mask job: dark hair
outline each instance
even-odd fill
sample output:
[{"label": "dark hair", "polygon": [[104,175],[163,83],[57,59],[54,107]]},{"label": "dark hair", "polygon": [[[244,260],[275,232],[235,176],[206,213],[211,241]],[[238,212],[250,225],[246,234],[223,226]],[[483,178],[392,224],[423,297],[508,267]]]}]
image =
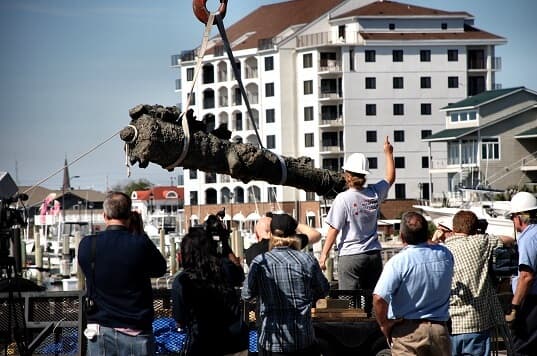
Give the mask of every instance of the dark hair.
[{"label": "dark hair", "polygon": [[216,245],[212,238],[202,226],[190,227],[188,234],[183,237],[181,244],[181,261],[185,272],[191,280],[195,280],[201,286],[224,291],[228,289],[227,284],[223,278],[223,274],[220,259],[216,252]]},{"label": "dark hair", "polygon": [[144,228],[143,225],[143,220],[140,213],[136,211],[131,211],[130,221],[129,226],[129,231],[134,234],[141,235],[145,234]]},{"label": "dark hair", "polygon": [[420,214],[416,212],[410,212],[404,213],[401,219],[401,224],[400,233],[402,237],[405,242],[411,245],[416,245],[428,241],[428,224],[425,218]]},{"label": "dark hair", "polygon": [[115,191],[107,192],[103,205],[104,214],[106,215],[108,219],[128,220],[131,216],[131,208],[132,204],[131,200],[129,196],[122,192]]},{"label": "dark hair", "polygon": [[453,220],[453,228],[452,228],[455,233],[460,233],[468,235],[472,235],[476,234],[478,229],[479,223],[477,216],[471,211],[467,210],[461,210],[454,215]]}]

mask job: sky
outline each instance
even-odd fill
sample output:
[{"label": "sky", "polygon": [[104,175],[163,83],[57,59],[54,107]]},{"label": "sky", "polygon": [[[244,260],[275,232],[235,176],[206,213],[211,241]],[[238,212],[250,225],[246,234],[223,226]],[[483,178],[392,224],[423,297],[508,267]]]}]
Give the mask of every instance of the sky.
[{"label": "sky", "polygon": [[[128,110],[138,104],[159,104],[171,107],[179,102],[179,94],[174,92],[175,79],[179,78],[179,69],[170,67],[172,55],[197,47],[201,43],[204,27],[192,14],[192,0],[0,0],[0,171],[7,171],[19,186],[33,185],[61,169],[65,158],[72,162],[109,138],[129,123]],[[523,86],[537,91],[537,21],[533,18],[537,12],[537,0],[400,0],[406,3],[450,11],[465,11],[474,15],[476,27],[506,38],[509,43],[497,47],[496,55],[502,57],[502,69],[497,75],[497,81],[505,88]],[[68,167],[73,188],[104,190],[113,186],[144,178],[157,185],[175,184],[181,171],[177,169],[171,173],[152,163],[146,170],[134,166],[128,179],[122,141],[117,136]],[[224,25],[229,26],[260,6],[280,2],[267,0],[229,0]],[[49,189],[60,189],[63,176],[61,172],[41,184]],[[207,8],[213,12],[218,6],[219,0],[207,0]]]}]

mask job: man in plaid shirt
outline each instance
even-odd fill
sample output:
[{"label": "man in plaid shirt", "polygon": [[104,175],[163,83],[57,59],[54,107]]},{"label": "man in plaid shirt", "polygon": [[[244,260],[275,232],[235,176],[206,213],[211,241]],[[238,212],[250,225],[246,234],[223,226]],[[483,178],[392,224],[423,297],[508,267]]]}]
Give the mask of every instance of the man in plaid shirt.
[{"label": "man in plaid shirt", "polygon": [[[455,259],[449,310],[452,323],[451,341],[452,345],[452,355],[489,355],[491,342],[491,329],[499,325],[502,331],[507,331],[503,312],[489,273],[489,263],[494,248],[501,246],[505,243],[512,243],[514,239],[507,237],[500,237],[484,234],[477,234],[479,222],[477,217],[473,212],[464,210],[458,212],[453,218],[453,235],[446,239],[445,245],[452,253]],[[509,337],[509,333],[505,332],[505,337]]]}]

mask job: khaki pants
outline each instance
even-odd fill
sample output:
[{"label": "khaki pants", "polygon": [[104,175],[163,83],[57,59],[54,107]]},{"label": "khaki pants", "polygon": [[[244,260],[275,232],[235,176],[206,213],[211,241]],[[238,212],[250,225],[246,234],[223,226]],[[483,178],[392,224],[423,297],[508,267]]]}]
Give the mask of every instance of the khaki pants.
[{"label": "khaki pants", "polygon": [[393,355],[408,355],[431,356],[451,356],[451,344],[448,329],[446,323],[440,322],[421,320],[406,320],[394,326],[392,330],[392,341],[393,339],[392,352]]}]

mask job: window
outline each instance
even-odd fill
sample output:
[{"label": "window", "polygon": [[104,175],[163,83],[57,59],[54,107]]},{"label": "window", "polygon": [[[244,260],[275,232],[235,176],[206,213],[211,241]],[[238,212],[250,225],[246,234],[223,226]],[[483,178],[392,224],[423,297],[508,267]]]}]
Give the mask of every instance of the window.
[{"label": "window", "polygon": [[277,200],[277,192],[276,187],[268,187],[267,190],[268,202],[276,202]]},{"label": "window", "polygon": [[312,133],[305,133],[304,137],[305,141],[305,147],[314,147],[314,134]]},{"label": "window", "polygon": [[420,61],[423,62],[430,62],[431,60],[431,51],[429,50],[420,50]]},{"label": "window", "polygon": [[431,88],[431,77],[420,77],[420,87],[423,88]]},{"label": "window", "polygon": [[395,30],[396,27],[394,23],[389,23],[389,27],[388,25],[389,30]]},{"label": "window", "polygon": [[405,157],[394,157],[395,168],[405,168]]},{"label": "window", "polygon": [[243,126],[242,113],[238,112],[240,113],[236,113],[235,118],[235,130],[239,131],[243,130]]},{"label": "window", "polygon": [[404,104],[393,104],[393,115],[397,116],[404,115]]},{"label": "window", "polygon": [[458,88],[459,86],[458,77],[456,76],[449,76],[448,79],[448,88]]},{"label": "window", "polygon": [[429,103],[422,103],[421,106],[421,115],[431,115],[432,113],[432,105]]},{"label": "window", "polygon": [[274,95],[274,83],[266,83],[265,86],[265,96],[268,97],[273,97]]},{"label": "window", "polygon": [[424,139],[432,135],[432,130],[421,130],[421,139]]},{"label": "window", "polygon": [[378,167],[378,161],[377,157],[368,157],[368,165],[369,169],[377,169]]},{"label": "window", "polygon": [[366,142],[377,142],[377,132],[375,131],[366,131]]},{"label": "window", "polygon": [[266,145],[267,149],[273,149],[277,146],[276,145],[275,139],[276,139],[275,135],[267,135],[266,138]]},{"label": "window", "polygon": [[192,81],[194,76],[194,68],[187,68],[186,71],[187,77],[187,81]]},{"label": "window", "polygon": [[265,113],[266,123],[274,123],[275,121],[275,109],[266,109]]},{"label": "window", "polygon": [[448,24],[446,23],[441,23],[441,29],[443,30],[447,30],[448,28]]},{"label": "window", "polygon": [[423,168],[429,168],[429,157],[427,156],[422,156],[421,159],[422,164],[421,162],[422,169]]},{"label": "window", "polygon": [[396,89],[403,89],[404,84],[403,83],[403,77],[393,77],[393,88]]},{"label": "window", "polygon": [[375,116],[376,114],[376,104],[366,104],[366,115],[369,116]]},{"label": "window", "polygon": [[395,186],[395,198],[398,199],[406,199],[406,189],[405,184],[401,183],[396,183]]},{"label": "window", "polygon": [[376,87],[376,78],[374,77],[366,77],[365,80],[365,88],[368,89],[375,89]]},{"label": "window", "polygon": [[452,62],[453,61],[458,61],[458,50],[454,49],[450,49],[452,50],[448,50],[448,61]]},{"label": "window", "polygon": [[264,65],[265,71],[270,71],[274,70],[274,58],[273,56],[269,56],[264,58]]},{"label": "window", "polygon": [[392,52],[392,56],[393,62],[403,62],[403,50],[393,50]]},{"label": "window", "polygon": [[197,170],[195,169],[190,169],[189,172],[189,178],[192,179],[197,179]]},{"label": "window", "polygon": [[366,50],[365,53],[365,62],[375,62],[376,60],[376,51],[374,50]]},{"label": "window", "polygon": [[196,191],[190,191],[190,205],[198,205],[198,192]]},{"label": "window", "polygon": [[394,133],[394,142],[404,142],[405,140],[405,132],[402,130],[395,130]]},{"label": "window", "polygon": [[354,58],[354,51],[353,49],[349,49],[349,61],[350,71],[355,71]]},{"label": "window", "polygon": [[303,55],[303,68],[311,68],[313,63],[312,56],[311,52]]},{"label": "window", "polygon": [[304,90],[304,94],[307,95],[312,94],[313,92],[313,82],[312,80],[308,80],[303,82]]},{"label": "window", "polygon": [[190,101],[190,105],[195,105],[196,103],[196,97],[194,92],[191,92],[193,93],[187,95],[187,97]]},{"label": "window", "polygon": [[499,139],[497,138],[483,138],[482,141],[482,159],[487,160],[499,160],[500,158],[500,146]]},{"label": "window", "polygon": [[304,107],[304,121],[313,121],[314,117],[313,116],[313,107]]}]

